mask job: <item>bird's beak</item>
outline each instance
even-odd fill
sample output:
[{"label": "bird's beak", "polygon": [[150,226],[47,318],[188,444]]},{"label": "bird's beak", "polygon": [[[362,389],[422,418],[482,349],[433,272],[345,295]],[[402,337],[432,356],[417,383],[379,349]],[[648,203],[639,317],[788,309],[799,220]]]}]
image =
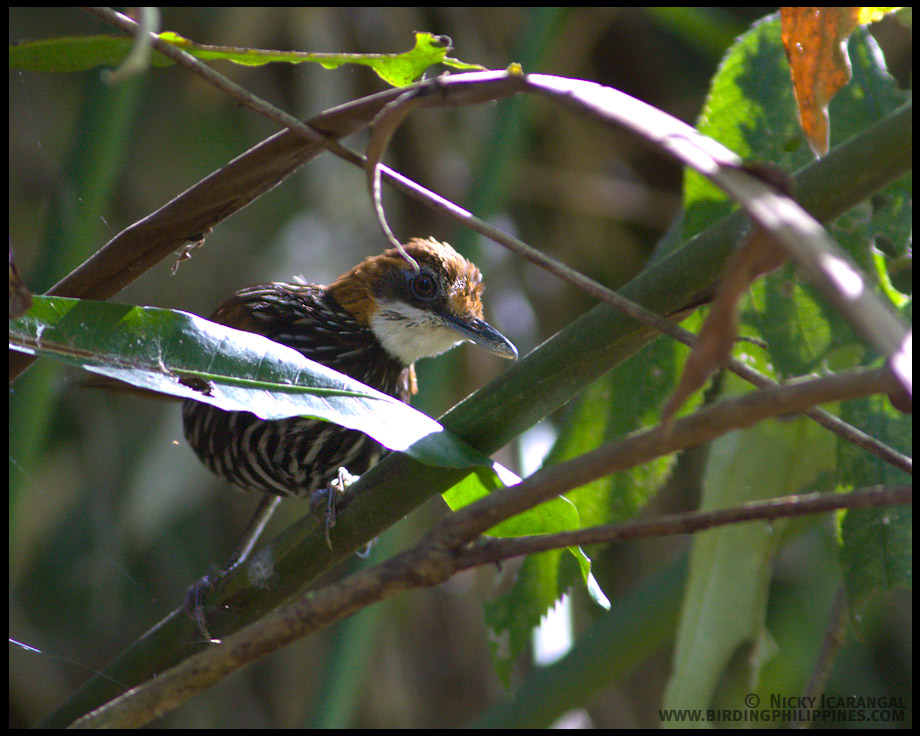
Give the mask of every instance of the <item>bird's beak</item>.
[{"label": "bird's beak", "polygon": [[518,356],[518,352],[515,346],[499,332],[487,323],[478,319],[465,320],[451,319],[448,324],[464,339],[472,342],[495,354],[504,358],[516,360]]}]

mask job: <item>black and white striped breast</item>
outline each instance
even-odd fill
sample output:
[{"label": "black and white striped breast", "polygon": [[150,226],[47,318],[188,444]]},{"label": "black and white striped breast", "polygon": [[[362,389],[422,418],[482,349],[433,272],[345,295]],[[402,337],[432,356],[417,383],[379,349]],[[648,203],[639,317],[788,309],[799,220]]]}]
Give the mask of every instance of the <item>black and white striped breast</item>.
[{"label": "black and white striped breast", "polygon": [[[304,496],[329,485],[341,466],[358,475],[376,463],[383,451],[380,445],[362,433],[331,423],[297,417],[267,422],[247,412],[227,412],[200,402],[186,400],[182,410],[185,437],[206,466],[217,475],[243,489],[288,496]],[[404,401],[409,399],[410,367],[401,364],[385,352],[369,329],[361,325],[321,287],[306,285],[270,284],[244,289],[216,311],[213,319],[263,335],[295,349],[307,357]]]}]

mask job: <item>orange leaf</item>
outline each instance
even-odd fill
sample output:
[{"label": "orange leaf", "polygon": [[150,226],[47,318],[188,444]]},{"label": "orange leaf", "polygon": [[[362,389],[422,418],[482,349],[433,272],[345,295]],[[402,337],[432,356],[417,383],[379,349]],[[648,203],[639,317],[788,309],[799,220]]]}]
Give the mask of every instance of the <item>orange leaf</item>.
[{"label": "orange leaf", "polygon": [[791,70],[794,91],[799,110],[800,124],[812,149],[817,156],[825,155],[829,147],[829,125],[827,107],[831,99],[850,79],[851,69],[846,50],[846,39],[859,22],[861,8],[801,8],[783,7],[781,11],[782,40]]}]

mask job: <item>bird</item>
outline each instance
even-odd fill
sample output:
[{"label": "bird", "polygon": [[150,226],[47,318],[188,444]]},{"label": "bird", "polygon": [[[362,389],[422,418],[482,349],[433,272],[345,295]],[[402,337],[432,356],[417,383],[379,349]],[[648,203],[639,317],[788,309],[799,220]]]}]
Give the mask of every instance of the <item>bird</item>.
[{"label": "bird", "polygon": [[[483,319],[483,285],[480,270],[448,244],[431,238],[413,238],[400,249],[393,248],[365,259],[327,285],[273,282],[244,288],[219,305],[210,318],[213,322],[262,335],[298,351],[303,355],[406,403],[417,392],[416,361],[442,353],[463,342],[471,342],[502,358],[517,359],[516,346]],[[380,460],[385,448],[363,433],[316,419],[301,417],[265,421],[246,411],[228,411],[188,398],[182,406],[183,432],[193,451],[210,471],[239,489],[265,494],[247,534],[225,571],[243,561],[280,497],[308,498],[333,486],[345,468],[349,474],[361,475]],[[201,627],[200,588],[193,587],[186,602]]]},{"label": "bird", "polygon": [[[415,239],[403,247],[418,269],[395,248],[366,259],[328,285],[273,283],[245,287],[219,306],[209,318],[214,322],[265,336],[377,390],[406,402],[417,392],[415,361],[440,354],[466,340],[502,357],[515,359],[518,353],[512,343],[482,319],[482,279],[478,268],[447,244],[431,239]],[[288,497],[305,497],[330,484],[341,466],[356,474],[364,473],[379,457],[383,449],[363,433],[318,420],[299,417],[267,421],[245,411],[225,411],[188,398],[181,408],[185,438],[203,463],[216,475],[242,489]]]}]

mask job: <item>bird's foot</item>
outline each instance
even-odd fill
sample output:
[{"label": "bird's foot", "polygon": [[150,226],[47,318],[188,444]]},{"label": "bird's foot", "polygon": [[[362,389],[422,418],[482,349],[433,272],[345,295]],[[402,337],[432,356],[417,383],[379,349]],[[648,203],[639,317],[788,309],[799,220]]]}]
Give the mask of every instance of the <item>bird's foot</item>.
[{"label": "bird's foot", "polygon": [[185,611],[195,623],[203,636],[205,641],[211,643],[220,643],[220,640],[212,637],[208,628],[206,611],[207,599],[218,581],[227,573],[213,566],[210,571],[187,589],[184,604]]},{"label": "bird's foot", "polygon": [[336,524],[337,510],[339,504],[348,487],[360,477],[350,474],[346,468],[340,466],[336,477],[329,486],[316,491],[311,495],[310,505],[311,511],[316,518],[322,519],[324,527],[324,535],[328,547],[332,550],[331,531]]}]

